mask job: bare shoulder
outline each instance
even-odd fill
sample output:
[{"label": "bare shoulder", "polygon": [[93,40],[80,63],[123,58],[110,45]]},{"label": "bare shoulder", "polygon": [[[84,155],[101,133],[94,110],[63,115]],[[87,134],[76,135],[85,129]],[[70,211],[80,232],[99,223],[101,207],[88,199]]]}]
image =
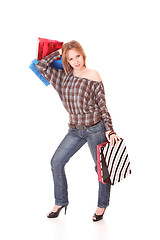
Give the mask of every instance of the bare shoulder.
[{"label": "bare shoulder", "polygon": [[88,72],[90,79],[93,81],[101,82],[102,80],[99,74],[96,70],[90,69]]}]

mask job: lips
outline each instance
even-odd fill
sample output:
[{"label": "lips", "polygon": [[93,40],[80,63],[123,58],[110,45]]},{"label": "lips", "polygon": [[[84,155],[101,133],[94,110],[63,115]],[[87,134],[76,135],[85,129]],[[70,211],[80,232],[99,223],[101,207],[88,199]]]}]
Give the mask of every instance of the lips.
[{"label": "lips", "polygon": [[75,65],[75,67],[80,67],[80,64],[76,64],[78,65]]}]

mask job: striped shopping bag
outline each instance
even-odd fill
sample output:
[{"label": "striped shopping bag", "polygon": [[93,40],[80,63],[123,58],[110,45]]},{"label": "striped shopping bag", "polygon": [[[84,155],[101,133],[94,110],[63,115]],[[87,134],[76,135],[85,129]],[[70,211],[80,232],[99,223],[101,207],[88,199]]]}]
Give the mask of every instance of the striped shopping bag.
[{"label": "striped shopping bag", "polygon": [[130,163],[128,156],[124,139],[121,138],[113,147],[111,146],[110,145],[109,141],[106,141],[98,145],[97,146],[97,162],[98,180],[101,182],[105,184],[106,183],[113,185],[119,182],[130,174],[131,174]]}]

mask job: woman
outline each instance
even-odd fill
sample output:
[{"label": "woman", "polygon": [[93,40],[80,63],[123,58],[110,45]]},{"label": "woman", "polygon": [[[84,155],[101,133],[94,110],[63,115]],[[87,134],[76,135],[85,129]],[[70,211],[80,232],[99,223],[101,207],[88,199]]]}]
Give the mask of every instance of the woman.
[{"label": "woman", "polygon": [[[102,81],[97,71],[86,68],[86,56],[82,47],[77,41],[72,41],[62,45],[62,57],[64,70],[60,69],[55,69],[49,66],[56,59],[60,58],[61,50],[56,51],[43,58],[36,66],[41,73],[52,85],[58,93],[63,104],[69,114],[69,128],[68,132],[58,147],[51,161],[52,175],[53,173],[54,188],[55,204],[53,210],[48,215],[49,218],[54,218],[58,216],[63,207],[65,209],[65,213],[69,202],[68,199],[67,182],[64,168],[66,164],[75,153],[87,142],[95,164],[95,169],[97,172],[97,145],[105,141],[107,136],[107,138],[112,146],[117,142],[119,138],[114,132],[110,115],[106,106],[104,88]],[[98,221],[102,219],[106,208],[109,204],[110,192],[110,185],[99,182],[98,203],[96,211],[93,217],[93,221]]]}]

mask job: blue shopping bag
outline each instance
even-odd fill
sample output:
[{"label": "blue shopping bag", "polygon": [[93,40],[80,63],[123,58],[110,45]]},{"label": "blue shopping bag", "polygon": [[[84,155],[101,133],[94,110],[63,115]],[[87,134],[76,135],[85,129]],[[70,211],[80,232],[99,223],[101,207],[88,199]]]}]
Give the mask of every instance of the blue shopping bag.
[{"label": "blue shopping bag", "polygon": [[[36,67],[36,65],[39,61],[36,59],[34,59],[31,63],[29,67],[37,76],[47,87],[50,83],[42,76],[42,75]],[[57,69],[63,69],[62,56],[60,60],[56,60],[52,62],[50,66]]]}]

